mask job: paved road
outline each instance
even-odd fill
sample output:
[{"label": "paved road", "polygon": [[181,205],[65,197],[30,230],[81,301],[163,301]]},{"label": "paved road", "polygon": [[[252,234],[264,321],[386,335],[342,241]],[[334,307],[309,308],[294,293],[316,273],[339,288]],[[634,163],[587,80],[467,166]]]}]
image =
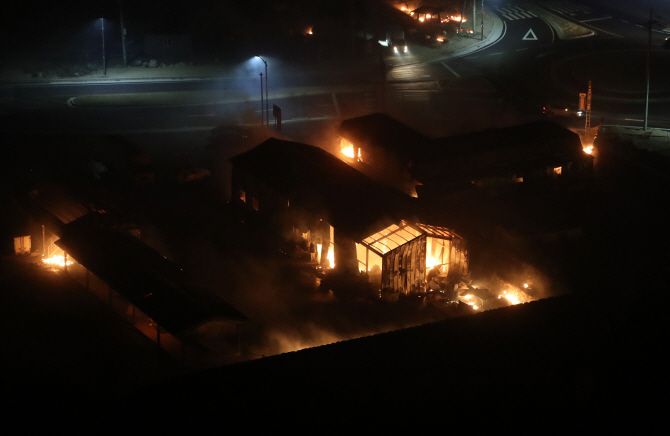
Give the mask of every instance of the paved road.
[{"label": "paved road", "polygon": [[[305,129],[310,131],[298,138],[306,141],[318,128],[306,126],[381,109],[385,100],[387,110],[429,114],[426,119],[457,118],[459,123],[472,123],[474,118],[495,117],[507,107],[496,108],[490,98],[475,93],[454,99],[440,84],[456,80],[472,78],[484,78],[495,86],[502,96],[516,102],[529,102],[536,108],[551,100],[577,101],[578,92],[585,92],[589,77],[594,83],[593,115],[595,119],[604,118],[610,123],[639,125],[644,117],[645,51],[648,32],[640,23],[645,10],[613,8],[598,0],[541,0],[522,2],[509,0],[491,6],[492,15],[498,19],[502,31],[484,47],[447,57],[436,53],[436,60],[391,68],[387,73],[387,96],[382,98],[379,86],[370,80],[374,73],[365,77],[353,74],[272,74],[270,92],[287,91],[281,99],[273,97],[271,103],[283,107],[285,127],[290,130],[292,123],[296,134]],[[0,117],[4,130],[17,131],[130,133],[134,134],[208,132],[214,126],[227,122],[252,123],[260,119],[259,83],[254,78],[233,76],[216,79],[126,83],[80,83],[20,86],[0,89],[5,105],[0,106]],[[246,97],[233,101],[212,103],[200,101],[172,106],[114,108],[77,108],[66,104],[73,97],[90,94],[123,93],[216,92],[234,90]],[[650,124],[670,128],[670,88],[666,89],[664,77],[670,77],[670,51],[655,49],[652,53]],[[596,36],[568,39],[547,19],[549,15],[574,22],[594,32]],[[322,89],[320,93],[291,97],[290,89],[307,85]],[[361,85],[357,92],[333,92],[332,87],[344,84]],[[662,24],[653,28],[653,43],[658,46],[665,36]],[[453,110],[453,105],[473,107],[466,114]],[[487,120],[479,120],[484,127]]]}]

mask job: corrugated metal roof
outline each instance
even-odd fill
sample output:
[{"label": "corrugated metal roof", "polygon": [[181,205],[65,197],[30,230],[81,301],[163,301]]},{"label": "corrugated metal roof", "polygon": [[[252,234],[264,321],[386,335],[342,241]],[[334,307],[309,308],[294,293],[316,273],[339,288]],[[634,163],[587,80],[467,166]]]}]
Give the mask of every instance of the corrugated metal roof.
[{"label": "corrugated metal roof", "polygon": [[79,203],[64,192],[51,186],[44,186],[30,192],[29,195],[36,205],[37,205],[57,219],[60,223],[65,224],[69,223],[85,215],[89,212],[88,208]]}]

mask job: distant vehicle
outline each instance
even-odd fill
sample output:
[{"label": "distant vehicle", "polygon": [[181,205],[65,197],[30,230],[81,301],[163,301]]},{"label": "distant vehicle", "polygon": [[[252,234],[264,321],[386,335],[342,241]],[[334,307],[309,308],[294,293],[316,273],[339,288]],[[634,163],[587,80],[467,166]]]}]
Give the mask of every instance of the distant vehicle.
[{"label": "distant vehicle", "polygon": [[566,105],[554,104],[548,104],[542,107],[543,115],[547,117],[559,116],[566,117],[576,118],[581,117],[585,115],[585,111],[579,110],[577,105],[571,104]]},{"label": "distant vehicle", "polygon": [[405,40],[403,39],[393,39],[392,42],[393,52],[396,54],[400,54],[407,53],[408,51],[408,47]]}]

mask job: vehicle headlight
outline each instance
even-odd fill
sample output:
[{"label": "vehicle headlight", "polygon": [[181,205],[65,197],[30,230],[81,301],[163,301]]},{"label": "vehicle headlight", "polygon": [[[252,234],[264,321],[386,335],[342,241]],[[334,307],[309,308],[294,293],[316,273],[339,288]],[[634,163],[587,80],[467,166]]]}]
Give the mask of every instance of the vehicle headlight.
[{"label": "vehicle headlight", "polygon": [[404,52],[407,52],[408,51],[408,47],[406,45],[404,48]]},{"label": "vehicle headlight", "polygon": [[396,52],[398,52],[398,48],[394,46],[393,48],[394,52],[398,53]]},{"label": "vehicle headlight", "polygon": [[582,116],[583,112],[582,111],[578,111],[577,114],[578,116]]}]

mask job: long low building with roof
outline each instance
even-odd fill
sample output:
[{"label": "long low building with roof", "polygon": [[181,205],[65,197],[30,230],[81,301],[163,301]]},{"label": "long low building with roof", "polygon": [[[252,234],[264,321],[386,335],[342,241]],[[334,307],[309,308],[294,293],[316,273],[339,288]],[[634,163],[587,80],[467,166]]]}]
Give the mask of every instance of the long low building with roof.
[{"label": "long low building with roof", "polygon": [[498,188],[503,186],[549,180],[582,180],[590,177],[594,158],[583,151],[579,135],[553,122],[542,120],[509,127],[499,128],[442,138],[430,138],[384,113],[375,113],[346,120],[340,124],[338,139],[342,156],[360,170],[375,179],[410,193],[421,192],[431,195],[461,189],[465,185]]}]

